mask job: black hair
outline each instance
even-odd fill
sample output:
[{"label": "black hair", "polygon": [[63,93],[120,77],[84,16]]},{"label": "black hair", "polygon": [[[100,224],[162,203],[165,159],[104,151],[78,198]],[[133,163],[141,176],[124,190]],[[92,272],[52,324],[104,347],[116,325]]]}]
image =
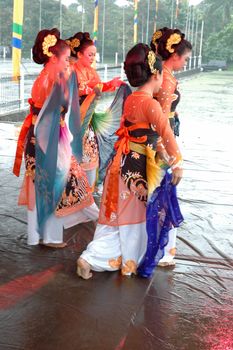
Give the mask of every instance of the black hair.
[{"label": "black hair", "polygon": [[[136,45],[127,53],[126,58],[124,65],[125,72],[131,86],[136,87],[141,86],[146,83],[153,74],[152,73],[148,61],[148,55],[151,49],[148,45],[141,43]],[[162,61],[160,57],[156,55],[156,60],[153,67],[155,69],[161,73],[162,71]]]}]

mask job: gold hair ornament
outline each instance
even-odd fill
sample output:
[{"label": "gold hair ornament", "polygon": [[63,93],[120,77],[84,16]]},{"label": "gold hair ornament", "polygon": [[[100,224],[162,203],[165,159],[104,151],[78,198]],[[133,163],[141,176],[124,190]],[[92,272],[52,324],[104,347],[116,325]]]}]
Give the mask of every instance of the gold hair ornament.
[{"label": "gold hair ornament", "polygon": [[171,47],[174,45],[180,43],[182,39],[180,34],[176,33],[173,33],[168,39],[166,45],[166,49],[169,53],[173,53],[175,52],[174,48]]},{"label": "gold hair ornament", "polygon": [[47,35],[44,39],[42,44],[43,54],[49,56],[47,57],[52,57],[53,55],[53,53],[51,52],[49,52],[49,48],[55,46],[57,42],[57,39],[55,35],[54,35],[48,34],[50,35]]},{"label": "gold hair ornament", "polygon": [[157,69],[154,68],[154,65],[156,61],[156,53],[155,55],[154,51],[150,50],[147,57],[148,62],[150,70],[152,74],[156,74],[157,73]]},{"label": "gold hair ornament", "polygon": [[162,31],[159,30],[155,32],[152,37],[152,42],[155,46],[157,44],[157,40],[161,38],[163,34]]},{"label": "gold hair ornament", "polygon": [[80,46],[80,40],[76,38],[75,38],[71,40],[66,40],[66,42],[69,46],[73,54],[76,54],[76,51],[74,49]]}]

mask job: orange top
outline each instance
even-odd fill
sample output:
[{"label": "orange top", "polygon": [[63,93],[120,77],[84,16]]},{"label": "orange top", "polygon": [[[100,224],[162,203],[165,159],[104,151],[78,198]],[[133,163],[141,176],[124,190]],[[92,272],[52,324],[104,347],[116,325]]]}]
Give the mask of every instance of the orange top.
[{"label": "orange top", "polygon": [[[168,119],[162,112],[160,104],[149,93],[142,91],[136,91],[127,97],[124,107],[124,113],[122,117],[121,126],[116,133],[119,138],[115,145],[116,153],[110,166],[107,172],[107,178],[109,175],[109,180],[107,179],[103,194],[102,201],[106,219],[111,221],[112,214],[117,212],[119,207],[118,205],[119,199],[119,173],[122,154],[128,154],[130,151],[130,142],[137,143],[143,143],[147,141],[147,136],[146,134],[140,137],[134,137],[130,135],[130,131],[145,129],[153,129],[158,135],[162,137],[164,145],[168,154],[170,157],[169,164],[172,168],[180,165],[182,158],[179,148],[176,141]],[[125,122],[126,120],[134,124],[126,128]],[[102,209],[101,207],[100,215],[102,216]]]},{"label": "orange top", "polygon": [[25,119],[20,132],[18,140],[17,145],[15,160],[13,169],[13,173],[17,176],[19,176],[23,153],[27,135],[29,129],[33,122],[33,113],[32,106],[35,106],[37,108],[42,108],[44,103],[46,99],[50,94],[54,84],[54,77],[55,75],[51,73],[47,67],[45,66],[35,81],[32,88],[31,94],[32,98],[28,100],[31,106],[29,115]]},{"label": "orange top", "polygon": [[182,158],[181,154],[172,130],[170,126],[168,118],[164,114],[158,101],[154,100],[151,95],[145,92],[141,91],[135,91],[127,98],[124,107],[123,121],[125,119],[133,123],[139,123],[144,122],[151,123],[158,135],[162,137],[164,146],[168,154],[171,158],[173,166],[177,165],[181,162]]},{"label": "orange top", "polygon": [[169,115],[171,111],[171,107],[173,100],[174,102],[177,98],[177,94],[176,96],[175,91],[177,87],[177,81],[176,79],[171,72],[166,66],[166,64],[164,64],[163,69],[163,82],[160,89],[158,93],[154,95],[154,96],[160,104],[162,108],[163,113],[169,118]]},{"label": "orange top", "polygon": [[85,66],[82,64],[80,60],[78,60],[78,61],[74,63],[74,67],[77,77],[79,85],[79,95],[81,96],[90,94],[95,86],[100,83],[101,83],[101,80],[97,72],[94,68]]},{"label": "orange top", "polygon": [[35,81],[32,88],[31,95],[34,106],[41,109],[46,99],[49,95],[51,92],[54,85],[54,74],[48,70],[45,66]]}]

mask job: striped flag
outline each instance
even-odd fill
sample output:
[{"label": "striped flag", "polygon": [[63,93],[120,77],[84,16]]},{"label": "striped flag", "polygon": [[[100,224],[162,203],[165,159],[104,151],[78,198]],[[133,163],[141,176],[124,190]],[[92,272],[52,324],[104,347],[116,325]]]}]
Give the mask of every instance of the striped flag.
[{"label": "striped flag", "polygon": [[14,0],[13,17],[13,30],[12,45],[13,53],[12,57],[13,67],[13,78],[14,80],[18,80],[20,76],[21,53],[22,45],[22,38],[23,20],[24,0]]},{"label": "striped flag", "polygon": [[134,0],[134,44],[138,43],[137,42],[138,28],[138,0]]},{"label": "striped flag", "polygon": [[94,22],[93,37],[94,43],[96,47],[98,35],[98,14],[99,10],[98,5],[98,0],[95,0],[95,4],[94,17]]}]

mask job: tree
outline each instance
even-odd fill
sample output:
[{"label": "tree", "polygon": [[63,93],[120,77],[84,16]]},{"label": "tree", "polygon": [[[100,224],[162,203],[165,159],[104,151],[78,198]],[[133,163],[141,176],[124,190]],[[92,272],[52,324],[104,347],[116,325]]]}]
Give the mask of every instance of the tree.
[{"label": "tree", "polygon": [[223,30],[217,33],[213,33],[208,39],[205,45],[205,58],[208,60],[214,59],[225,60],[229,62],[227,63],[233,62],[233,19]]},{"label": "tree", "polygon": [[[205,22],[203,55],[207,59],[213,55],[213,49],[219,52],[230,61],[233,50],[232,40],[229,36],[232,21],[233,9],[233,0],[205,0],[195,8],[195,12],[201,22],[202,18]],[[128,0],[128,5],[124,10],[125,26],[123,26],[123,7],[117,6],[114,0],[105,0],[106,7],[104,49],[106,62],[113,61],[115,52],[118,52],[120,61],[123,57],[123,36],[125,40],[125,53],[133,46],[134,0]],[[184,32],[186,27],[186,22],[188,10],[188,0],[179,0],[179,16],[175,19],[175,12],[176,0],[159,0],[159,5],[158,14],[156,14],[156,1],[154,0],[140,0],[138,4],[138,41],[146,42],[147,17],[148,1],[150,5],[149,10],[148,42],[150,42],[154,29],[155,21],[157,29],[165,26],[169,27],[171,23],[172,9],[173,7],[173,18],[175,26]],[[66,39],[77,32],[82,30],[82,18],[83,16],[84,31],[88,31],[92,35],[93,30],[94,8],[94,0],[73,0],[73,4],[68,7],[62,5],[62,37]],[[39,29],[40,22],[39,13],[39,8],[40,2],[37,0],[24,0],[23,50],[23,57],[30,57],[30,52]],[[11,46],[12,36],[13,0],[0,0],[0,45]],[[55,27],[59,28],[60,24],[60,1],[56,0],[41,0],[42,8],[41,24],[43,28],[50,28]],[[103,44],[103,0],[99,0],[99,22],[97,48],[99,53],[101,53]],[[199,26],[198,37],[200,37],[200,24]],[[221,33],[222,38],[217,34]],[[82,15],[82,5],[84,14]],[[125,27],[125,33],[122,32]]]}]

